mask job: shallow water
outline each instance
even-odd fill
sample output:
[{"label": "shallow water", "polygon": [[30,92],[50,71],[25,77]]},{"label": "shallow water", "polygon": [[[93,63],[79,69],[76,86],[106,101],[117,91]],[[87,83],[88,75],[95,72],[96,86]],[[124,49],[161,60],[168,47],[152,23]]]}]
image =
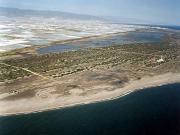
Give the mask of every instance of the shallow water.
[{"label": "shallow water", "polygon": [[5,117],[0,117],[0,135],[179,135],[180,133],[180,84],[170,84],[172,85],[167,85],[148,89],[135,92],[121,98],[115,100],[78,106],[62,109],[32,114],[15,116]]},{"label": "shallow water", "polygon": [[48,53],[61,52],[74,50],[86,48],[93,47],[101,47],[115,45],[120,45],[134,43],[139,43],[156,42],[161,42],[162,39],[164,35],[166,34],[161,32],[155,31],[157,32],[130,32],[126,35],[118,35],[114,36],[104,39],[93,39],[86,41],[80,41],[75,43],[61,44],[53,46],[49,46],[44,48],[40,48],[38,51],[38,53],[43,54]]}]

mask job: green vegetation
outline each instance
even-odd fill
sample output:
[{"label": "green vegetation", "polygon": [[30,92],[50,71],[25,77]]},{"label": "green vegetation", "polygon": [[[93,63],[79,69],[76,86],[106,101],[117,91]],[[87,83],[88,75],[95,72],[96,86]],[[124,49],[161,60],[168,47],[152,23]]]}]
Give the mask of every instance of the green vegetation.
[{"label": "green vegetation", "polygon": [[17,78],[25,76],[29,76],[31,74],[29,73],[28,72],[21,69],[16,68],[11,66],[3,65],[5,64],[0,63],[0,81],[7,80],[17,79]]},{"label": "green vegetation", "polygon": [[[30,76],[28,75],[32,74],[22,69],[24,68],[42,75],[55,78],[74,73],[87,70],[102,69],[107,69],[111,68],[122,69],[122,68],[130,71],[130,72],[146,74],[147,73],[158,73],[170,71],[175,72],[179,70],[180,62],[178,61],[180,48],[179,46],[168,45],[167,43],[155,43],[151,44],[145,43],[141,43],[139,44],[119,45],[109,47],[95,48],[91,48],[84,50],[73,51],[60,53],[55,53],[43,55],[34,55],[31,57],[16,59],[3,60],[1,63],[6,63],[12,66],[6,66],[0,63],[0,81],[9,80],[15,79],[19,77]],[[160,58],[164,58],[162,62],[157,62]]]}]

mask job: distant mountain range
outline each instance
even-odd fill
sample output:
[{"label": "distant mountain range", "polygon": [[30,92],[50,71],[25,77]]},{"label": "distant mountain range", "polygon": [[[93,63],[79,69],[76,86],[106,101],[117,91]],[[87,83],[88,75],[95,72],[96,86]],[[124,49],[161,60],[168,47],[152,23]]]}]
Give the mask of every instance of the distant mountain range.
[{"label": "distant mountain range", "polygon": [[[70,19],[85,20],[99,20],[112,23],[132,24],[149,25],[160,25],[160,26],[164,25],[163,23],[159,23],[148,20],[144,20],[133,18],[125,18],[113,16],[100,16],[87,15],[71,13],[58,11],[40,10],[22,9],[14,8],[0,7],[0,16],[17,17],[31,17],[35,16],[50,17],[54,17],[66,19]],[[177,27],[174,25],[173,25],[173,26]]]},{"label": "distant mountain range", "polygon": [[17,17],[17,16],[21,17],[30,16],[35,16],[52,17],[58,17],[66,19],[73,19],[90,20],[101,20],[116,23],[126,23],[133,24],[131,23],[136,22],[136,24],[142,23],[146,23],[144,22],[146,21],[132,18],[123,18],[119,17],[105,16],[97,17],[99,16],[85,15],[72,13],[57,11],[40,10],[21,9],[15,8],[10,8],[0,7],[0,15],[2,15],[12,17]]},{"label": "distant mountain range", "polygon": [[64,12],[58,11],[54,11],[38,10],[32,10],[26,9],[10,8],[0,7],[0,15],[12,17],[18,17],[16,16],[20,17],[35,16],[52,17],[58,17],[68,19],[74,19],[91,20],[101,20],[102,18],[94,16],[88,15],[77,14]]},{"label": "distant mountain range", "polygon": [[10,8],[0,7],[0,15],[2,15],[12,17],[19,17],[35,16],[52,17],[58,17],[66,19],[73,19],[90,20],[102,20],[115,23],[131,23],[135,21],[138,22],[142,22],[142,20],[133,19],[129,18],[122,18],[118,17],[104,16],[100,17],[88,15],[86,15],[71,13],[58,11],[54,11],[38,10],[21,9],[15,8]]}]

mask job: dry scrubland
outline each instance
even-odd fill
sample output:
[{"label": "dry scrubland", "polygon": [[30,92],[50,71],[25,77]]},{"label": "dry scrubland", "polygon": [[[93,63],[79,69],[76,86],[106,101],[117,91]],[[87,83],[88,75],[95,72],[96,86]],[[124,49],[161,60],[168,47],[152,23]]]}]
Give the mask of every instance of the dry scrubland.
[{"label": "dry scrubland", "polygon": [[[96,48],[91,48],[82,50],[59,53],[41,55],[35,54],[24,54],[19,52],[17,53],[12,51],[5,54],[1,54],[0,69],[0,114],[8,114],[28,112],[38,111],[71,105],[75,104],[92,102],[120,96],[136,89],[143,87],[157,85],[170,82],[179,82],[180,78],[179,74],[180,72],[180,51],[179,34],[173,34],[160,43],[143,43],[123,45],[116,45],[108,47]],[[23,106],[25,101],[27,107]],[[19,57],[21,53],[24,57]],[[17,55],[18,57],[11,57]]]}]

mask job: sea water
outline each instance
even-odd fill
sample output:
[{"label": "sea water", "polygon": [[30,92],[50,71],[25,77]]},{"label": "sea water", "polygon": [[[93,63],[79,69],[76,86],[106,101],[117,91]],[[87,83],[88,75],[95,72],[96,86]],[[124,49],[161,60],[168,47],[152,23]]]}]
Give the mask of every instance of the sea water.
[{"label": "sea water", "polygon": [[180,133],[180,84],[170,84],[167,85],[151,88],[146,89],[135,92],[128,95],[114,100],[72,107],[50,111],[46,111],[44,112],[31,114],[12,116],[0,117],[0,135],[179,135]]}]

